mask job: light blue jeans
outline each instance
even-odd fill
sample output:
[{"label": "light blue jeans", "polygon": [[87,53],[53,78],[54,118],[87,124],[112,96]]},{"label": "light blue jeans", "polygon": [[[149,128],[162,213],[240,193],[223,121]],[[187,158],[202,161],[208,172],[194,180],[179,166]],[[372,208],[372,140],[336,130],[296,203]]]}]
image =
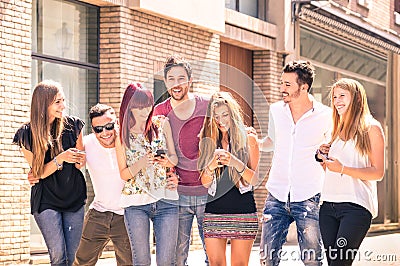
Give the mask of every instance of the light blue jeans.
[{"label": "light blue jeans", "polygon": [[[323,254],[322,251],[322,243],[319,225],[319,207],[320,193],[307,200],[300,202],[283,202],[279,201],[269,193],[265,203],[262,221],[262,233],[260,247],[260,259],[262,265],[275,266],[279,265],[280,260],[301,259],[305,265],[322,265]],[[300,249],[300,253],[297,258],[292,254],[285,254],[282,250],[282,245],[285,243],[289,226],[293,221],[296,223],[298,239]]]},{"label": "light blue jeans", "polygon": [[196,216],[198,229],[205,253],[205,264],[208,265],[208,258],[206,254],[206,250],[204,240],[203,227],[204,213],[208,195],[198,196],[193,196],[179,195],[179,226],[178,241],[176,253],[176,260],[177,266],[182,266],[187,265],[187,260],[190,244],[190,238],[193,220],[194,216]]},{"label": "light blue jeans", "polygon": [[40,213],[34,213],[34,218],[43,236],[48,249],[51,265],[72,265],[81,238],[84,218],[84,205],[77,212],[59,212],[48,208]]},{"label": "light blue jeans", "polygon": [[178,205],[177,201],[170,201],[160,200],[156,202],[149,204],[137,206],[132,206],[125,208],[124,215],[124,219],[131,246],[133,261],[135,266],[151,266],[150,241],[150,220],[152,221],[156,240],[156,260],[158,266],[170,266],[174,265],[178,230]]}]

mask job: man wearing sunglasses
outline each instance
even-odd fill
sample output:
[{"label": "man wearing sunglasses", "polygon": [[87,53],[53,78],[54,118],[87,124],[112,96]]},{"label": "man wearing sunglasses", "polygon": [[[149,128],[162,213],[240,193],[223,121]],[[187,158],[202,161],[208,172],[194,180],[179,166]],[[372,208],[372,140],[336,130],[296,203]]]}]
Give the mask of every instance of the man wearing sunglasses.
[{"label": "man wearing sunglasses", "polygon": [[95,195],[94,199],[90,206],[85,218],[82,235],[74,263],[74,265],[95,265],[99,258],[103,249],[110,240],[113,242],[117,265],[133,265],[129,239],[126,231],[124,222],[123,209],[119,207],[119,199],[124,185],[124,181],[120,177],[115,148],[115,141],[117,133],[116,116],[113,108],[103,104],[97,104],[90,109],[89,116],[93,133],[84,137],[83,141],[86,154],[86,163],[92,182]]}]

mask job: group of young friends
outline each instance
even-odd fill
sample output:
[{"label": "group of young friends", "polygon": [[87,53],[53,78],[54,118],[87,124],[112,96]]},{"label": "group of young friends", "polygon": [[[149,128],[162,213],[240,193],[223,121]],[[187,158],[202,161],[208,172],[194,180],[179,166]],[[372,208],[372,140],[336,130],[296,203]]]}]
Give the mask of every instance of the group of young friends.
[{"label": "group of young friends", "polygon": [[[170,95],[168,99],[155,106],[152,92],[139,83],[129,84],[122,97],[118,121],[113,107],[98,103],[89,110],[92,134],[83,136],[84,121],[76,117],[65,115],[65,97],[60,85],[52,81],[39,82],[33,91],[29,123],[24,124],[15,135],[14,140],[20,147],[31,168],[28,178],[31,185],[31,211],[45,240],[49,253],[51,265],[95,265],[107,243],[113,241],[117,265],[151,265],[150,224],[152,220],[155,239],[157,265],[187,265],[192,225],[195,216],[205,253],[205,265],[226,265],[226,247],[229,239],[231,246],[230,265],[247,265],[259,223],[253,190],[260,179],[258,175],[260,151],[275,151],[266,187],[268,194],[261,219],[262,231],[260,250],[260,265],[279,265],[281,251],[291,223],[296,222],[300,251],[305,265],[321,265],[325,254],[329,265],[351,265],[355,255],[345,251],[358,249],[370,226],[372,218],[377,215],[376,182],[384,176],[384,138],[381,124],[370,115],[364,88],[358,81],[342,78],[332,85],[331,94],[332,109],[313,99],[310,93],[314,77],[314,69],[308,61],[295,61],[288,63],[283,69],[280,88],[282,100],[270,105],[268,136],[259,139],[253,129],[246,127],[239,104],[228,92],[215,92],[210,99],[189,92],[192,82],[192,71],[189,63],[179,56],[170,56],[164,65],[164,81]],[[85,216],[86,188],[85,180],[80,168],[86,165],[96,194]],[[338,239],[346,239],[346,245],[338,243]]]}]

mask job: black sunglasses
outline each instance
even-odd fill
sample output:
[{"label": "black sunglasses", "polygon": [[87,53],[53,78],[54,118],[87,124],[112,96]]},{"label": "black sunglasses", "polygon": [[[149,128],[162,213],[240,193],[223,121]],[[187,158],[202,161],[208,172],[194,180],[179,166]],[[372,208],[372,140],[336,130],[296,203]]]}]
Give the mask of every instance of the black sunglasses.
[{"label": "black sunglasses", "polygon": [[94,132],[97,133],[102,133],[104,128],[105,129],[108,131],[114,130],[115,122],[110,122],[112,123],[107,123],[106,125],[102,126],[96,126],[94,127],[92,126]]}]

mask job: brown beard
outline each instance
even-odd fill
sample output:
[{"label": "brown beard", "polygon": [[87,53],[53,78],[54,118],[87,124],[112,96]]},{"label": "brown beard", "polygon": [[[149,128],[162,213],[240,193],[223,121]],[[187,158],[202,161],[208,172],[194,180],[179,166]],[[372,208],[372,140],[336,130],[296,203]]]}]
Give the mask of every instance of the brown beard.
[{"label": "brown beard", "polygon": [[[290,99],[297,98],[301,95],[300,94],[301,89],[300,88],[295,92],[293,93],[288,95],[287,97],[288,97],[292,98]],[[284,100],[285,104],[286,103],[290,102],[290,100]]]},{"label": "brown beard", "polygon": [[180,86],[176,87],[175,87],[171,89],[170,95],[174,100],[179,101],[183,99],[188,92],[184,93],[183,92],[180,97],[175,97],[173,91],[171,91],[175,88],[176,88],[180,89],[182,92],[185,90]]}]

